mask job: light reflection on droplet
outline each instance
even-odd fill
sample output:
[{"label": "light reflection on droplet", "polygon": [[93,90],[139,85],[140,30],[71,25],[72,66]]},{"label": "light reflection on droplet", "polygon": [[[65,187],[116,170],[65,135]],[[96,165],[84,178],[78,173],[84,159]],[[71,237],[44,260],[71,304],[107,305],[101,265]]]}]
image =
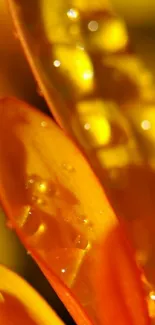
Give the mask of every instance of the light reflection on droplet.
[{"label": "light reflection on droplet", "polygon": [[64,273],[66,272],[66,269],[62,268],[64,269],[61,269],[61,272]]},{"label": "light reflection on droplet", "polygon": [[40,224],[37,232],[40,234],[45,232],[46,229],[46,225],[42,223],[43,224]]},{"label": "light reflection on droplet", "polygon": [[73,20],[77,19],[79,15],[79,12],[75,9],[72,8],[68,10],[67,13],[68,18],[72,19]]},{"label": "light reflection on droplet", "polygon": [[147,295],[148,309],[149,315],[151,319],[155,319],[155,291],[152,291],[152,289],[149,293],[148,297]]},{"label": "light reflection on droplet", "polygon": [[59,60],[54,60],[53,65],[56,67],[60,67],[61,63]]},{"label": "light reflection on droplet", "polygon": [[143,130],[147,130],[151,129],[151,124],[149,120],[144,120],[141,122],[141,126]]},{"label": "light reflection on droplet", "polygon": [[37,198],[36,203],[39,205],[44,205],[45,203],[45,201],[43,199],[39,198]]},{"label": "light reflection on droplet", "polygon": [[33,178],[29,178],[31,179],[28,179],[28,185],[27,183],[28,186],[33,184],[34,183],[34,179]]},{"label": "light reflection on droplet", "polygon": [[24,227],[24,226],[26,223],[29,217],[31,217],[32,213],[31,208],[32,207],[28,205],[24,207],[24,210],[22,216],[19,221],[19,225],[20,227]]},{"label": "light reflection on droplet", "polygon": [[81,249],[85,250],[86,249],[88,245],[88,241],[86,237],[84,235],[80,234],[76,237],[75,242],[75,247]]},{"label": "light reflection on droplet", "polygon": [[41,124],[42,127],[47,127],[47,122],[46,121],[42,121]]},{"label": "light reflection on droplet", "polygon": [[39,190],[41,193],[45,193],[47,190],[47,183],[45,182],[41,182],[39,185]]},{"label": "light reflection on droplet", "polygon": [[85,225],[89,225],[89,219],[84,215],[79,215],[78,218],[79,222],[84,224]]},{"label": "light reflection on droplet", "polygon": [[90,21],[88,24],[88,29],[92,32],[94,32],[98,30],[99,25],[97,21]]},{"label": "light reflection on droplet", "polygon": [[84,80],[88,80],[93,78],[93,71],[85,71],[83,74],[83,78]]},{"label": "light reflection on droplet", "polygon": [[73,172],[76,170],[74,168],[71,164],[65,163],[62,164],[63,169],[69,172]]},{"label": "light reflection on droplet", "polygon": [[88,224],[88,222],[89,222],[87,218],[84,218],[83,220],[84,224]]},{"label": "light reflection on droplet", "polygon": [[151,300],[155,301],[155,292],[153,291],[151,291],[149,295]]},{"label": "light reflection on droplet", "polygon": [[89,123],[85,123],[84,126],[85,129],[88,130],[89,130],[91,126],[90,125]]}]

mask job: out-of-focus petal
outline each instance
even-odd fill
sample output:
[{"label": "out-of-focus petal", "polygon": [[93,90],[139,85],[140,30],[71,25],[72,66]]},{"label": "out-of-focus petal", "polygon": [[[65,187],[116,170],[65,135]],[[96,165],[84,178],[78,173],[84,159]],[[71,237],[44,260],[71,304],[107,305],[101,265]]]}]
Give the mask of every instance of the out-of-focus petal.
[{"label": "out-of-focus petal", "polygon": [[58,318],[56,314],[34,289],[29,285],[21,278],[17,275],[8,269],[1,265],[0,266],[0,324],[7,325],[15,324],[18,325],[63,325],[62,321]]}]

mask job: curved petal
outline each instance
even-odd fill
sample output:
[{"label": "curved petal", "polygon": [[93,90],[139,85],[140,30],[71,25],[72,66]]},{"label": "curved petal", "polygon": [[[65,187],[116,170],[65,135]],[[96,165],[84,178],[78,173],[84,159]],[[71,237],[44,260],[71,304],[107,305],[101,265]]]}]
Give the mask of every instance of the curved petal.
[{"label": "curved petal", "polygon": [[63,325],[62,321],[58,318],[56,314],[34,289],[21,278],[17,275],[8,269],[1,265],[0,266],[0,323],[4,325],[9,325],[14,324],[19,325],[23,324],[24,325]]},{"label": "curved petal", "polygon": [[[141,289],[140,277],[137,273],[135,262],[124,247],[119,236],[107,246],[108,238],[111,238],[111,234],[119,225],[116,217],[111,209],[103,191],[85,159],[73,144],[49,118],[17,100],[5,99],[0,101],[0,196],[5,210],[18,234],[25,246],[31,253],[74,318],[78,325],[91,324],[85,313],[89,314],[92,324],[102,324],[102,319],[99,315],[98,299],[100,287],[93,286],[104,266],[100,267],[101,258],[97,258],[98,254],[104,255],[106,267],[111,268],[110,248],[117,253],[117,246],[126,251],[126,258],[125,269],[127,270],[127,261],[129,266],[128,274],[122,279],[133,280],[132,290],[136,289],[136,294],[139,298],[136,302],[136,314],[138,320],[140,315],[144,315],[144,324],[148,323],[146,307]],[[103,285],[107,291],[111,281],[103,276]],[[119,288],[123,272],[119,269],[119,277],[116,281]],[[122,300],[118,298],[118,304],[122,307],[122,301],[127,299],[124,293]],[[117,263],[123,263],[123,256],[119,253]],[[105,301],[110,307],[110,300],[114,299],[113,295]],[[126,324],[135,324],[134,320],[130,322],[127,317]],[[131,307],[129,303],[128,308],[130,313]],[[102,305],[106,303],[103,298]],[[116,266],[111,269],[116,270]]]},{"label": "curved petal", "polygon": [[[146,309],[145,300],[140,299],[144,294],[139,281],[139,278],[143,275],[135,269],[135,262],[133,257],[134,255],[125,237],[118,227],[117,227],[111,231],[103,244],[102,250],[98,251],[98,258],[100,262],[98,277],[94,283],[96,286],[100,286],[100,290],[98,291],[99,307],[99,312],[102,319],[103,323],[109,325],[113,323],[115,319],[119,320],[119,325],[128,324],[142,325],[147,323],[150,324],[150,320],[148,317],[148,313]],[[104,309],[101,302],[105,301],[104,302]],[[140,310],[143,311],[141,314]]]},{"label": "curved petal", "polygon": [[[129,49],[129,42],[127,32],[121,20],[114,15],[107,1],[87,0],[82,1],[76,0],[67,1],[59,0],[44,0],[36,1],[33,6],[28,0],[8,0],[15,26],[26,56],[43,95],[57,121],[76,142],[87,156],[93,169],[98,176],[115,211],[125,222],[132,242],[135,248],[138,259],[147,274],[147,279],[153,287],[155,283],[155,266],[152,250],[155,245],[154,224],[154,169],[154,163],[153,126],[152,106],[144,111],[140,105],[140,101],[154,100],[154,89],[151,74],[144,68],[143,64]],[[133,125],[137,131],[133,133]],[[141,113],[136,110],[138,106]],[[151,168],[147,165],[149,161]]]}]

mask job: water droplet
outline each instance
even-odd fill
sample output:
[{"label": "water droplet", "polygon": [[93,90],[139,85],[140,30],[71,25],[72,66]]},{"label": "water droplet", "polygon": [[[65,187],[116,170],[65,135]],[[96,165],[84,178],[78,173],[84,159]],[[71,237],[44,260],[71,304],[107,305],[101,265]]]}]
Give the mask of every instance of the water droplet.
[{"label": "water droplet", "polygon": [[92,32],[94,32],[98,30],[99,25],[97,21],[93,21],[93,20],[89,22],[88,25],[88,29]]},{"label": "water droplet", "polygon": [[35,183],[38,179],[37,175],[30,175],[32,176],[28,177],[26,184],[25,188],[26,186],[26,189],[28,189],[32,188]]},{"label": "water droplet", "polygon": [[31,252],[29,251],[27,251],[27,255],[31,255]]},{"label": "water droplet", "polygon": [[83,222],[86,226],[89,222],[90,221],[86,218],[85,219],[84,217]]},{"label": "water droplet", "polygon": [[4,303],[5,301],[5,299],[2,293],[0,291],[0,303]]},{"label": "water droplet", "polygon": [[43,181],[38,184],[38,188],[39,192],[44,193],[47,191],[47,182],[45,181]]},{"label": "water droplet", "polygon": [[66,271],[66,269],[62,268],[61,271],[63,273],[67,272]]},{"label": "water droplet", "polygon": [[55,60],[54,59],[53,64],[55,67],[60,67],[61,63],[59,60]]},{"label": "water droplet", "polygon": [[88,225],[89,221],[87,217],[84,215],[78,215],[77,218],[78,219],[80,223],[85,223],[83,224]]},{"label": "water droplet", "polygon": [[148,308],[150,318],[153,318],[154,320],[155,316],[155,291],[150,291],[148,297],[147,296]]},{"label": "water droplet", "polygon": [[47,128],[47,122],[46,121],[42,121],[41,124],[41,126],[45,128],[46,126]]},{"label": "water droplet", "polygon": [[63,163],[62,165],[63,169],[69,172],[74,172],[75,170],[73,166],[67,163]]},{"label": "water droplet", "polygon": [[85,250],[86,249],[88,245],[88,241],[85,237],[85,236],[81,234],[77,236],[75,240],[75,247],[81,249]]},{"label": "water droplet", "polygon": [[26,184],[26,190],[28,191],[29,199],[30,199],[32,203],[40,205],[45,205],[46,201],[46,197],[51,197],[51,195],[55,195],[56,190],[56,186],[54,182],[42,179],[42,178],[36,175],[31,175],[28,179],[27,183]]},{"label": "water droplet", "polygon": [[40,224],[38,229],[37,232],[39,234],[44,233],[46,230],[46,226],[43,222],[42,224]]},{"label": "water droplet", "polygon": [[155,291],[151,291],[149,294],[150,299],[154,301],[155,301]]},{"label": "water droplet", "polygon": [[78,18],[79,14],[78,10],[73,8],[72,8],[68,10],[67,13],[68,18],[73,19],[71,20],[76,20]]},{"label": "water droplet", "polygon": [[91,127],[89,123],[85,123],[84,125],[84,129],[87,130],[89,130]]},{"label": "water droplet", "polygon": [[41,198],[37,196],[33,195],[32,198],[32,202],[40,206],[46,205],[45,204],[45,200],[44,200]]},{"label": "water droplet", "polygon": [[44,217],[43,219],[44,214],[45,213],[41,210],[35,205],[36,206],[33,205],[32,207],[28,206],[25,207],[22,215],[18,221],[19,228],[20,227],[22,227],[22,231],[24,232],[25,236],[27,236],[28,240],[34,243],[37,240],[39,240],[44,237],[44,234],[47,230],[46,221],[46,219],[44,223]]}]

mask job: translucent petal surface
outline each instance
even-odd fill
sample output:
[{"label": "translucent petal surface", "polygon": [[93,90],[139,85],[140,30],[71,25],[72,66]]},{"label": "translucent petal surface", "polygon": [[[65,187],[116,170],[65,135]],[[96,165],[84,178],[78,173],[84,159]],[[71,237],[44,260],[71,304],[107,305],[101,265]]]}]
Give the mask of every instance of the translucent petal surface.
[{"label": "translucent petal surface", "polygon": [[[123,281],[132,282],[131,293],[133,306],[136,305],[136,319],[144,318],[143,324],[147,324],[147,313],[140,282],[140,277],[133,258],[124,247],[120,236],[108,241],[115,229],[119,229],[119,224],[108,202],[102,189],[85,159],[74,145],[50,119],[18,100],[7,99],[0,102],[0,196],[5,210],[23,243],[35,259],[62,300],[78,324],[91,324],[85,313],[87,313],[93,324],[102,324],[103,320],[98,311],[105,301],[99,301],[100,291],[100,286],[96,285],[98,277],[102,277],[103,270],[101,264],[101,255],[105,258],[104,267],[109,267],[114,274],[118,266],[122,264],[124,270],[118,270],[119,276],[116,280],[119,289],[123,277]],[[107,293],[107,299],[106,304],[110,306],[110,301],[117,298],[108,294],[108,288],[112,288],[110,273],[103,277],[103,287]],[[126,260],[123,254],[118,254],[117,264],[111,267],[111,258],[108,251],[117,252],[117,247],[121,246],[121,251],[125,249]],[[125,288],[122,299],[118,299],[118,305],[122,305],[122,301],[126,301],[127,293]],[[128,317],[125,324],[131,324]],[[134,289],[138,300],[133,296]],[[131,307],[128,303],[129,315]],[[128,270],[128,276],[124,271]],[[133,325],[135,320],[131,318]]]}]

